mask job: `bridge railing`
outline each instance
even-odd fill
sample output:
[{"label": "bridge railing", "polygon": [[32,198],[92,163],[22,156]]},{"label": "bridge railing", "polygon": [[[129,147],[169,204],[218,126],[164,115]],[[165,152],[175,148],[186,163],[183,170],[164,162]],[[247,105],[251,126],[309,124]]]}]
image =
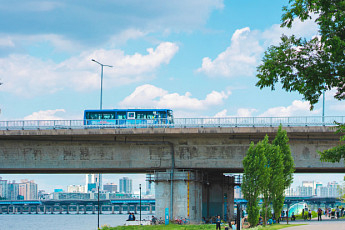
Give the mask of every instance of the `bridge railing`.
[{"label": "bridge railing", "polygon": [[174,118],[174,124],[163,124],[160,119],[154,120],[124,120],[107,120],[107,122],[103,124],[84,125],[84,120],[24,120],[0,121],[0,130],[23,130],[46,129],[70,129],[115,128],[188,128],[211,127],[276,127],[281,124],[286,127],[287,126],[335,126],[334,122],[345,123],[345,116],[327,116],[323,117],[319,116],[303,116],[299,117],[230,117],[208,118]]}]

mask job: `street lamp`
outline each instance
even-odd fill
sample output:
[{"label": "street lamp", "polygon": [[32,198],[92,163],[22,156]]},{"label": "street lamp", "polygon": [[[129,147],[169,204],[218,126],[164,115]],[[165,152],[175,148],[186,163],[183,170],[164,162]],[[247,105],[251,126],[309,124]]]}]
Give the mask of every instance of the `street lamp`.
[{"label": "street lamp", "polygon": [[101,66],[101,87],[100,102],[100,108],[102,111],[102,93],[103,77],[103,68],[104,66],[112,68],[114,66],[108,65],[106,65],[99,62],[93,59],[91,61],[95,62]]},{"label": "street lamp", "polygon": [[140,210],[140,225],[141,223],[141,184],[139,184],[140,196],[140,206],[139,204],[140,208],[139,206]]}]

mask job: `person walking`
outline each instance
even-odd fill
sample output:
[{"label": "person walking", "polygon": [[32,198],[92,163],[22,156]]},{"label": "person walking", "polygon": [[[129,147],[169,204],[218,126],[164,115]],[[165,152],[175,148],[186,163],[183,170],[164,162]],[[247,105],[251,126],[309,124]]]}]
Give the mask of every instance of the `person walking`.
[{"label": "person walking", "polygon": [[318,221],[322,221],[322,209],[319,207],[317,212],[318,216]]},{"label": "person walking", "polygon": [[336,211],[336,215],[338,220],[340,216],[340,211],[339,206],[337,206]]},{"label": "person walking", "polygon": [[219,230],[221,229],[221,224],[220,226],[221,222],[221,219],[219,215],[218,214],[216,221],[216,230],[220,229]]}]

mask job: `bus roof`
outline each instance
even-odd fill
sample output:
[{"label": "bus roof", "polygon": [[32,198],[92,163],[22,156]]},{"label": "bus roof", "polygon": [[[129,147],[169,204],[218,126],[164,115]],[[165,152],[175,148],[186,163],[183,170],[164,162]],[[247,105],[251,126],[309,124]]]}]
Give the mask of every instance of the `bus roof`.
[{"label": "bus roof", "polygon": [[123,111],[128,112],[145,111],[169,111],[167,110],[173,111],[170,109],[101,109],[103,110],[97,109],[91,109],[89,110],[84,110],[84,112],[102,112],[100,111],[105,112],[119,112]]}]

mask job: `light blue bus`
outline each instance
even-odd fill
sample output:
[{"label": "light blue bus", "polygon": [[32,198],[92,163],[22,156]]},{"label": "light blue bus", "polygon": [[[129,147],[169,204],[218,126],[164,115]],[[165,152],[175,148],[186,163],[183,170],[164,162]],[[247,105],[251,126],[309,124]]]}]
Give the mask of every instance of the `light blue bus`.
[{"label": "light blue bus", "polygon": [[174,122],[173,115],[173,111],[169,109],[108,109],[104,110],[84,110],[84,125],[91,126],[96,126],[117,127],[121,128],[136,127],[150,127],[171,126]]}]

